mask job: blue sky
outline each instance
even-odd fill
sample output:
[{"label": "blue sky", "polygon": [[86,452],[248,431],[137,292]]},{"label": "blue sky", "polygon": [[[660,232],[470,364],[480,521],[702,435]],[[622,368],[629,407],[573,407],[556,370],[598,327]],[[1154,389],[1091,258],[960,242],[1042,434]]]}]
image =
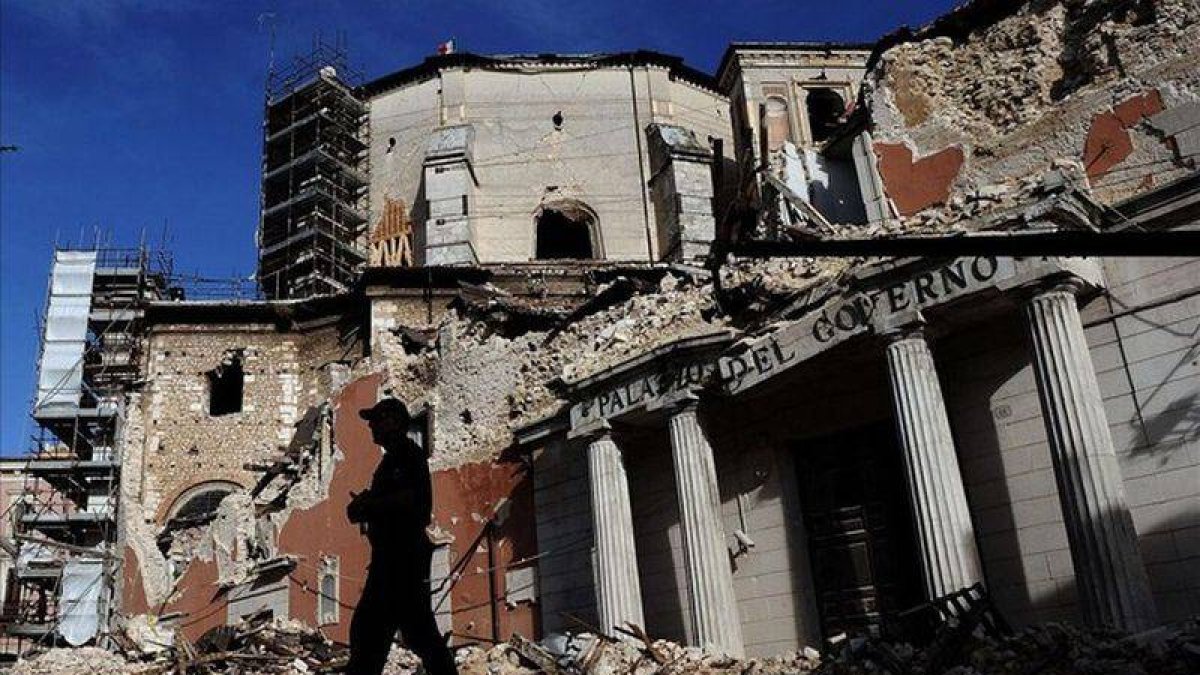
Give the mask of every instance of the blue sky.
[{"label": "blue sky", "polygon": [[17,152],[0,154],[0,455],[24,452],[34,427],[27,417],[37,360],[37,317],[41,312],[53,242],[91,241],[99,230],[112,245],[135,245],[143,237],[156,244],[166,232],[177,270],[217,277],[250,275],[254,266],[263,81],[269,56],[269,21],[274,23],[276,58],[283,60],[306,48],[317,33],[328,39],[344,32],[353,64],[371,78],[411,65],[433,52],[437,44],[453,36],[461,50],[481,53],[618,51],[645,48],[680,55],[693,66],[712,73],[727,43],[734,40],[870,41],[903,24],[918,25],[950,9],[951,0],[880,1],[872,0],[688,3],[670,0],[610,3],[571,0],[486,2],[445,1],[433,3],[331,0],[318,2],[147,0],[0,0],[0,144],[20,146]]}]

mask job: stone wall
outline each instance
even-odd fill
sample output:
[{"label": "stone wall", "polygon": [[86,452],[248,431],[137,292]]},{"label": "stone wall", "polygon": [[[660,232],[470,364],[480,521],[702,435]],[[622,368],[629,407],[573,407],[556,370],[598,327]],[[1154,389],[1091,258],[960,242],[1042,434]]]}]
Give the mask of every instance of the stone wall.
[{"label": "stone wall", "polygon": [[[1197,367],[1197,306],[1193,282],[1200,270],[1195,259],[1114,259],[1105,260],[1111,301],[1103,297],[1092,300],[1083,311],[1085,327],[1142,552],[1162,621],[1177,621],[1195,614],[1200,602],[1197,532],[1200,528],[1200,435],[1194,422],[1200,373]],[[1014,315],[942,341],[935,348],[989,586],[1006,615],[1016,623],[1079,619],[1073,568],[1021,316]]]},{"label": "stone wall", "polygon": [[[726,319],[712,317],[714,308],[710,285],[700,280],[679,279],[667,274],[657,292],[647,292],[574,321],[552,335],[548,329],[530,330],[507,336],[498,326],[454,311],[436,315],[436,344],[422,350],[406,350],[399,330],[377,329],[371,334],[378,366],[387,371],[386,389],[414,405],[434,407],[434,467],[447,468],[466,462],[490,460],[512,445],[514,430],[555,414],[564,404],[549,387],[556,378],[580,379],[654,347],[690,335],[711,332],[726,324]],[[424,308],[381,295],[373,299],[372,316],[385,322],[379,325],[395,328],[415,319],[425,326]]]},{"label": "stone wall", "polygon": [[554,439],[532,453],[537,540],[542,557],[537,562],[542,626],[545,633],[562,632],[576,628],[566,615],[573,615],[593,624],[598,624],[594,575],[593,534],[587,464],[583,456],[584,449],[562,439]]},{"label": "stone wall", "polygon": [[1105,261],[1111,299],[1094,300],[1084,313],[1087,334],[1131,510],[1161,620],[1181,620],[1200,612],[1200,402],[1200,300],[1195,281],[1200,278],[1200,262],[1193,258],[1114,258]]},{"label": "stone wall", "polygon": [[[227,481],[249,488],[260,475],[243,467],[246,463],[267,461],[290,443],[295,427],[309,406],[315,405],[329,395],[328,382],[324,380],[321,365],[340,357],[335,329],[325,329],[312,334],[282,333],[268,326],[231,325],[214,327],[166,326],[154,330],[148,340],[147,389],[142,398],[145,438],[141,471],[144,477],[139,496],[146,517],[161,521],[181,493],[202,482]],[[240,352],[245,373],[241,412],[210,416],[208,372],[217,367],[228,354]]]},{"label": "stone wall", "polygon": [[1005,617],[1016,625],[1055,620],[1079,620],[1073,567],[1023,323],[1025,319],[1015,311],[987,324],[940,341],[933,348],[949,414],[986,581]]},{"label": "stone wall", "polygon": [[1195,157],[1180,156],[1177,146],[1156,129],[1151,117],[1162,110],[1181,109],[1200,101],[1200,66],[1195,46],[1200,43],[1200,10],[1192,0],[1077,0],[1071,1],[1029,0],[1019,3],[973,2],[883,52],[866,79],[865,88],[882,176],[888,192],[903,215],[969,198],[980,190],[999,190],[1064,162],[1080,163],[1099,199],[1110,203],[1177,178],[1195,166]]},{"label": "stone wall", "polygon": [[[473,137],[470,152],[475,187],[467,207],[475,254],[481,263],[533,260],[535,217],[540,205],[566,200],[578,200],[596,212],[604,260],[644,261],[660,259],[645,184],[650,175],[644,128],[653,122],[687,126],[702,137],[724,138],[726,148],[733,148],[727,98],[672,76],[662,67],[556,69],[532,67],[521,70],[447,69],[438,78],[378,94],[371,101],[372,222],[381,219],[386,198],[407,203],[414,224],[420,231],[426,215],[422,165],[429,139],[438,126],[471,125]],[[564,122],[557,129],[551,119],[560,112]]]}]

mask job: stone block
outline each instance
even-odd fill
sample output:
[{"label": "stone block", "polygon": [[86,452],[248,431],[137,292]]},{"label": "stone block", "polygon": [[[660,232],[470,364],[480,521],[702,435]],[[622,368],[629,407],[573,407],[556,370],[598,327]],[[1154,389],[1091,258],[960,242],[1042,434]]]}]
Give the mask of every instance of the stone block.
[{"label": "stone block", "polygon": [[478,263],[473,251],[473,247],[467,243],[442,246],[427,247],[424,264],[432,266],[445,265],[472,265]]}]

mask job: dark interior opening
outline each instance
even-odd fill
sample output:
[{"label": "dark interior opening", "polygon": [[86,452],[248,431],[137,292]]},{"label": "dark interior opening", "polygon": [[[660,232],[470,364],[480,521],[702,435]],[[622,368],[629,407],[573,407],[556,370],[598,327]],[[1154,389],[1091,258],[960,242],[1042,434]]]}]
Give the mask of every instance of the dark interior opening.
[{"label": "dark interior opening", "polygon": [[592,243],[592,231],[593,218],[582,209],[572,209],[571,213],[561,210],[547,208],[537,217],[536,234],[536,259],[541,260],[568,259],[585,260],[595,258]]},{"label": "dark interior opening", "polygon": [[840,95],[831,89],[818,88],[808,90],[806,102],[810,128],[815,142],[823,141],[830,137],[835,129],[839,126],[841,119],[845,112],[846,104]]},{"label": "dark interior opening", "polygon": [[202,492],[192,497],[179,508],[172,517],[172,521],[193,523],[197,521],[211,520],[215,515],[220,504],[233,490],[222,487]]},{"label": "dark interior opening", "polygon": [[216,368],[207,373],[209,384],[209,412],[211,416],[218,416],[241,412],[243,403],[244,372],[240,352],[226,357],[225,361]]},{"label": "dark interior opening", "polygon": [[[177,509],[167,522],[157,537],[157,544],[160,551],[165,557],[169,554],[179,532],[207,525],[216,517],[217,511],[222,501],[233,492],[233,488],[222,485],[201,492],[192,496]],[[193,544],[195,538],[186,538],[181,544]],[[183,572],[180,567],[177,572]]]},{"label": "dark interior opening", "polygon": [[797,459],[802,506],[818,609],[824,635],[866,633],[879,628],[889,615],[920,603],[923,599],[922,580],[907,494],[902,456],[891,424],[884,422],[802,442]]}]

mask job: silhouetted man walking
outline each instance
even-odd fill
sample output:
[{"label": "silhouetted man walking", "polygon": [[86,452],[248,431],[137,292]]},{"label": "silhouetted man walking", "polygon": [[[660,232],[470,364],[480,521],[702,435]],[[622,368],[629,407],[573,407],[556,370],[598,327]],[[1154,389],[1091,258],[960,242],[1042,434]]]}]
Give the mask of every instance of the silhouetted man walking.
[{"label": "silhouetted man walking", "polygon": [[406,647],[418,655],[430,675],[457,675],[453,658],[437,626],[431,606],[429,574],[433,547],[425,532],[432,515],[432,487],[425,451],[407,436],[410,420],[409,412],[401,401],[390,397],[359,413],[369,424],[374,442],[383,447],[385,454],[375,472],[369,489],[353,497],[347,508],[348,520],[365,526],[372,552],[366,581],[350,627],[351,654],[346,673],[353,675],[378,675],[384,667],[396,630],[401,632]]}]

